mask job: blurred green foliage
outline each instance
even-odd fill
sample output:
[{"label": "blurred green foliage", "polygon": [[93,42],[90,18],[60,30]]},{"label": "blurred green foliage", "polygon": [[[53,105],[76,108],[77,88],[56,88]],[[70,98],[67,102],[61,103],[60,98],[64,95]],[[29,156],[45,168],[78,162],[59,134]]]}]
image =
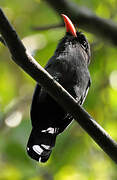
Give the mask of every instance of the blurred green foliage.
[{"label": "blurred green foliage", "polygon": [[[0,44],[0,122],[0,180],[42,180],[46,179],[65,180],[117,180],[117,168],[116,166],[79,126],[76,122],[72,123],[70,127],[61,135],[58,137],[57,142],[50,159],[46,164],[39,164],[32,160],[28,157],[25,150],[29,134],[30,134],[31,126],[29,114],[29,108],[35,83],[32,79],[15,64],[11,60],[7,48]],[[105,129],[116,141],[117,139],[117,129],[116,131],[117,123],[117,49],[113,46],[86,32],[84,32],[88,38],[92,48],[92,59],[90,67],[89,67],[92,79],[92,85],[84,105],[86,109]],[[48,5],[45,1],[39,0],[25,0],[21,1],[17,0],[1,0],[0,5],[22,39],[29,49],[36,50],[35,57],[40,64],[44,66],[49,58],[52,56],[58,42],[64,35],[64,28],[53,29],[39,32],[32,30],[32,27],[60,23],[60,18]],[[117,12],[116,10],[117,0],[105,0],[101,1],[89,0],[73,0],[76,4],[86,6],[96,13],[100,17],[112,19],[113,21],[117,22]],[[26,105],[23,104],[27,100],[27,95],[29,99]],[[14,119],[19,121],[14,125]],[[24,97],[24,101],[20,99]]]}]

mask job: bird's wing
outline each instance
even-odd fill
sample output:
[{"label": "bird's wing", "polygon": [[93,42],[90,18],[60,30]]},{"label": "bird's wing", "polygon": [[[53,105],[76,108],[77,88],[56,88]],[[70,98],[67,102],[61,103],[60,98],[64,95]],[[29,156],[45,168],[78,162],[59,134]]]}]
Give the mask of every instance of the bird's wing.
[{"label": "bird's wing", "polygon": [[75,94],[72,94],[74,81],[74,68],[72,68],[72,67],[66,59],[65,57],[57,57],[57,58],[53,56],[50,60],[46,66],[46,68],[45,69],[51,74],[54,79],[58,82],[73,96]]},{"label": "bird's wing", "polygon": [[55,145],[56,137],[57,136],[56,129],[54,128],[50,128],[41,130],[41,131],[37,128],[32,128],[32,130],[28,141],[27,148],[27,152],[31,158],[32,158],[40,162],[46,162],[49,158],[52,151],[52,149]]},{"label": "bird's wing", "polygon": [[86,87],[82,89],[81,90],[80,92],[79,87],[80,86],[76,85],[75,84],[74,89],[76,96],[76,98],[75,98],[77,101],[79,105],[83,105],[84,102],[89,90],[89,88],[91,84],[91,80],[89,78],[89,80]]},{"label": "bird's wing", "polygon": [[31,107],[30,114],[31,118],[32,126],[36,126],[35,125],[37,122],[37,113],[38,111],[39,97],[41,89],[41,87],[38,83],[35,88],[35,90],[33,95]]},{"label": "bird's wing", "polygon": [[[63,109],[51,98],[45,90],[38,85],[37,84],[33,98],[31,109],[31,114],[32,126],[33,126],[29,139],[27,147],[27,151],[29,155],[32,158],[38,161],[42,162],[46,162],[48,159],[52,151],[52,149],[55,145],[57,135],[62,132],[63,132],[66,127],[70,124],[73,118],[67,112],[65,113]],[[55,64],[53,63],[46,67],[46,70],[60,83],[65,87],[69,87],[70,88],[65,90],[68,90],[74,97],[78,97],[80,98],[78,102],[84,103],[83,102],[90,85],[90,83],[88,83],[87,87],[85,87],[81,94],[78,88],[80,88],[78,84],[71,89],[71,85],[70,87],[69,82],[73,81],[74,74],[73,70],[71,74],[69,71],[70,78],[67,79],[68,64],[65,63],[65,67],[58,61],[56,61]],[[46,112],[44,112],[44,111],[46,107]],[[63,60],[62,63],[64,62]],[[63,80],[65,79],[66,81]]]},{"label": "bird's wing", "polygon": [[[32,130],[28,141],[27,148],[27,152],[31,158],[41,162],[46,162],[48,159],[52,151],[52,149],[55,145],[57,135],[63,131],[69,123],[70,119],[67,117],[65,117],[64,119],[65,114],[62,108],[46,93],[46,91],[37,84],[34,94],[31,108],[31,112]],[[68,120],[67,122],[67,118],[68,118],[69,122]]]}]

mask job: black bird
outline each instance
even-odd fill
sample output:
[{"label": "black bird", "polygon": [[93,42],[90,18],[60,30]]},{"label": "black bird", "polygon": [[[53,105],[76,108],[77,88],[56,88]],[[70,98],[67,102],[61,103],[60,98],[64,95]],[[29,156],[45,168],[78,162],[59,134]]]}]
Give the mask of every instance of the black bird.
[{"label": "black bird", "polygon": [[[90,76],[88,69],[88,66],[90,62],[90,47],[88,42],[84,35],[80,32],[75,30],[75,28],[70,19],[66,15],[62,14],[66,27],[66,33],[64,37],[60,41],[56,49],[54,54],[48,62],[45,68],[72,96],[76,99],[79,105],[82,105],[84,101],[91,83]],[[69,113],[65,112],[63,108],[46,92],[44,88],[37,84],[35,90],[32,102],[31,111],[32,130],[28,141],[27,148],[27,152],[30,157],[40,162],[45,162],[48,160],[53,148],[55,145],[56,138],[58,134],[62,133],[66,127],[70,124],[73,118]]]}]

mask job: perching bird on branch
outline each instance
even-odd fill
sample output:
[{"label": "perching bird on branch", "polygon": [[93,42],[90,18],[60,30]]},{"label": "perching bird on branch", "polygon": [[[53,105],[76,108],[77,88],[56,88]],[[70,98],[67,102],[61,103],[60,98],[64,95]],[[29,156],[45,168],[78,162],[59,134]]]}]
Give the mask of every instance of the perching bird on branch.
[{"label": "perching bird on branch", "polygon": [[[66,33],[64,37],[60,41],[56,49],[54,54],[48,62],[45,68],[53,77],[57,81],[76,99],[79,105],[82,105],[84,101],[88,91],[91,83],[90,76],[88,69],[88,66],[90,62],[90,47],[88,42],[84,35],[81,32],[77,31],[71,21],[66,15],[62,14],[65,23],[66,29]],[[71,115],[64,111],[64,109],[44,90],[45,89],[38,84],[37,83],[32,101],[31,112],[32,130],[28,141],[27,148],[27,152],[30,157],[40,162],[45,162],[49,159],[52,149],[55,145],[56,138],[58,134],[62,133],[65,129],[71,122],[74,119]]]}]

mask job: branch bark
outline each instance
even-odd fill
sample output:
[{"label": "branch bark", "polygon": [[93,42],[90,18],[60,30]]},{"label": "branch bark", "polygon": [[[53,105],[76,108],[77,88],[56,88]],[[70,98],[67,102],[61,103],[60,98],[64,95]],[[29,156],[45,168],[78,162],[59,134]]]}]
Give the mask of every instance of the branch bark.
[{"label": "branch bark", "polygon": [[59,15],[62,14],[62,13],[67,15],[72,21],[73,23],[79,25],[77,26],[87,31],[88,32],[92,33],[96,36],[100,37],[104,40],[111,42],[113,45],[117,46],[117,24],[115,24],[112,20],[106,19],[101,18],[97,16],[87,8],[83,7],[80,7],[76,4],[67,0],[57,0],[59,1],[51,0],[46,0],[46,1]]},{"label": "branch bark", "polygon": [[0,8],[0,32],[6,43],[11,54],[13,61],[16,63],[27,73],[36,81],[42,86],[43,86],[50,95],[51,96],[65,109],[65,111],[69,112],[80,125],[93,139],[110,157],[111,159],[117,163],[117,144],[107,133],[81,106],[78,105],[76,100],[56,81],[53,78],[48,72],[39,65],[33,57],[29,54],[16,33],[16,32],[10,24],[6,17],[5,16],[2,10]]}]

